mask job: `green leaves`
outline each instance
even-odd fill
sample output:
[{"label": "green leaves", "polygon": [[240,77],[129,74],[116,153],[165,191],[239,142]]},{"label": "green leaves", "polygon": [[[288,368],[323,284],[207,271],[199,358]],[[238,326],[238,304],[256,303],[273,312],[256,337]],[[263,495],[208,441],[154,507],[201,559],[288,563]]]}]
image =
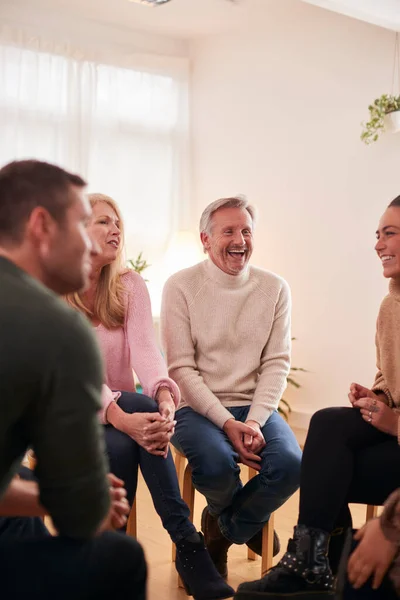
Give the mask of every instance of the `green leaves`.
[{"label": "green leaves", "polygon": [[400,96],[395,96],[384,94],[382,96],[374,100],[373,104],[368,106],[369,114],[369,121],[362,123],[363,129],[360,137],[363,142],[368,145],[378,140],[380,136],[385,130],[385,125],[384,118],[386,114],[400,110]]},{"label": "green leaves", "polygon": [[[282,415],[285,420],[288,421],[289,414],[293,411],[292,410],[290,405],[283,397],[280,401],[278,408],[278,412]],[[306,369],[297,367],[291,367],[290,372],[287,378],[288,385],[291,385],[297,389],[298,389],[302,386],[296,380],[293,376],[293,372],[308,372]],[[293,336],[292,341],[296,339]]]},{"label": "green leaves", "polygon": [[[143,271],[151,265],[147,263],[145,259],[142,258],[142,252],[140,252],[136,259],[128,259],[127,261],[127,265],[136,272],[141,275]],[[149,281],[146,278],[145,281]]]}]

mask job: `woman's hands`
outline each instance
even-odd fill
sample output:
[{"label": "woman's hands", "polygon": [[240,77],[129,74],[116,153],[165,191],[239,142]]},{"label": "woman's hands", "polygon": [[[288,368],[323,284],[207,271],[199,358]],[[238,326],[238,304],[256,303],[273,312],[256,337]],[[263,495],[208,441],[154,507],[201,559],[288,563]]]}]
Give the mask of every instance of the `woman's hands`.
[{"label": "woman's hands", "polygon": [[398,423],[399,415],[385,403],[380,400],[378,395],[374,393],[369,389],[353,382],[350,387],[350,392],[348,396],[351,403],[355,408],[359,408],[363,419],[377,429],[387,434],[397,437],[398,433]]},{"label": "woman's hands", "polygon": [[174,432],[176,421],[168,419],[158,412],[144,413],[126,413],[120,408],[116,402],[112,402],[108,407],[106,417],[108,422],[116,428],[131,437],[148,452],[157,456],[162,456],[166,457],[168,453],[169,442]]},{"label": "woman's hands", "polygon": [[354,407],[355,402],[363,398],[367,398],[373,400],[379,400],[379,396],[370,389],[357,383],[351,383],[350,387],[350,391],[348,395],[349,400]]},{"label": "woman's hands", "polygon": [[359,541],[358,546],[350,557],[348,565],[348,574],[350,582],[355,589],[362,587],[369,578],[373,575],[373,589],[377,589],[381,584],[384,576],[391,564],[396,554],[398,549],[397,545],[386,539],[383,533],[379,519],[373,519],[365,524],[355,535],[355,539]]},{"label": "woman's hands", "polygon": [[140,413],[126,414],[122,430],[133,439],[148,452],[154,455],[166,457],[168,453],[169,442],[174,432],[176,421],[168,419],[159,413]]}]

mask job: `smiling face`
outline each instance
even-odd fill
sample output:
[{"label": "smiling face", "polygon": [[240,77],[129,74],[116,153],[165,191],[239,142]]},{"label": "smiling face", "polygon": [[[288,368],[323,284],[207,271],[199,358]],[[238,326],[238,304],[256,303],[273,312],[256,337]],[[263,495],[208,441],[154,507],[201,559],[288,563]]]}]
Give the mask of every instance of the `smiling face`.
[{"label": "smiling face", "polygon": [[97,201],[92,208],[92,214],[88,228],[88,232],[90,236],[97,244],[100,248],[101,252],[96,259],[95,263],[95,267],[102,267],[115,261],[121,252],[122,239],[120,218],[112,207],[106,201]]},{"label": "smiling face", "polygon": [[227,274],[236,276],[243,272],[251,256],[253,249],[253,226],[251,217],[249,213],[246,209],[234,207],[219,208],[212,216],[210,232],[201,232],[201,240],[205,249],[209,255],[214,264]]},{"label": "smiling face", "polygon": [[383,273],[384,277],[400,280],[400,207],[390,207],[385,212],[381,218],[378,229],[376,233],[377,237],[377,242],[374,248],[382,262],[383,268]]}]

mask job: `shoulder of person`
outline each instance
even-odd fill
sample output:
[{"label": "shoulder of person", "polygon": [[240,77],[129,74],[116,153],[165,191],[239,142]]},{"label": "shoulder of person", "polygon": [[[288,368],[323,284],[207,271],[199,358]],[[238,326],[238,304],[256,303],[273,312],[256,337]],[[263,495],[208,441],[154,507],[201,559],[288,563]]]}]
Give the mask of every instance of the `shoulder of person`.
[{"label": "shoulder of person", "polygon": [[132,269],[126,269],[120,273],[120,280],[124,288],[127,292],[131,292],[139,289],[143,289],[143,287],[147,287],[145,282],[142,276],[138,273]]},{"label": "shoulder of person", "polygon": [[207,278],[206,272],[204,268],[204,261],[203,261],[191,267],[183,269],[170,276],[167,281],[165,285],[166,288],[171,288],[176,287],[189,289],[195,287],[202,284]]},{"label": "shoulder of person", "polygon": [[380,305],[379,311],[379,315],[380,314],[387,311],[391,311],[396,307],[398,306],[398,303],[396,299],[389,293],[383,299]]},{"label": "shoulder of person", "polygon": [[271,271],[250,265],[250,277],[258,286],[262,292],[269,296],[283,295],[288,296],[290,295],[290,289],[289,285],[285,279],[277,274]]},{"label": "shoulder of person", "polygon": [[83,358],[91,354],[96,360],[98,351],[93,332],[88,320],[76,310],[69,306],[65,300],[38,282],[33,282],[29,285],[25,286],[23,307],[16,302],[11,310],[7,311],[7,317],[15,324],[15,334],[25,341],[23,345],[29,355],[34,347],[35,354],[43,360],[47,357],[50,362],[54,357],[67,350],[71,356],[78,354]]},{"label": "shoulder of person", "polygon": [[94,346],[97,350],[93,330],[87,318],[77,310],[68,305],[66,301],[55,294],[48,298],[47,302],[43,308],[45,308],[38,319],[38,323],[41,327],[42,335],[49,331],[54,339],[57,335],[58,344],[63,343],[65,346],[80,347]]}]

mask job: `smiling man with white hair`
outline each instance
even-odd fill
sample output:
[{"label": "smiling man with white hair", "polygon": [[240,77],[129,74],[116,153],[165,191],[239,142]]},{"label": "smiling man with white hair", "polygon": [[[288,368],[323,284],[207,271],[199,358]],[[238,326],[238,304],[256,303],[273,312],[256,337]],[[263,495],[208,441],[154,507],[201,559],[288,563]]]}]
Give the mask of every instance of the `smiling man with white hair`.
[{"label": "smiling man with white hair", "polygon": [[[202,515],[202,527],[209,551],[220,573],[227,576],[227,554],[230,544],[246,544],[261,555],[262,528],[269,518],[299,487],[301,451],[290,428],[277,412],[278,403],[285,388],[290,365],[290,320],[291,304],[289,287],[282,278],[268,271],[249,265],[253,247],[255,210],[243,196],[215,200],[204,210],[200,222],[200,236],[208,260],[177,273],[168,280],[164,289],[161,316],[162,339],[170,375],[180,387],[182,400],[176,414],[177,425],[172,442],[187,457],[192,469],[194,487],[206,497],[208,504]],[[240,477],[239,461],[257,470],[259,474],[243,487]],[[279,540],[275,534],[274,553],[279,552]]]}]

